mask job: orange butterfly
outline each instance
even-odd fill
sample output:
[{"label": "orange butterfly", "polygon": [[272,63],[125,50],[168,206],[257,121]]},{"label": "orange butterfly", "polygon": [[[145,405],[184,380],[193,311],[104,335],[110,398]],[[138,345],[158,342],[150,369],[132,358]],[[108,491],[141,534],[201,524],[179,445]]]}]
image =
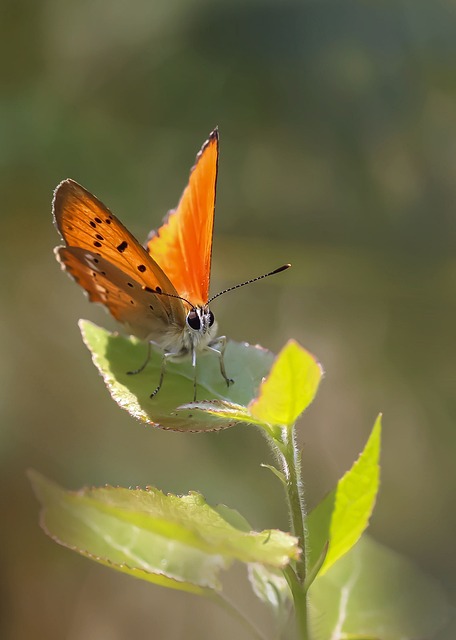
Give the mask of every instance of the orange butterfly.
[{"label": "orange butterfly", "polygon": [[227,291],[286,269],[289,265],[221,292],[209,299],[209,290],[219,145],[217,128],[211,134],[198,154],[186,188],[176,209],[169,212],[159,230],[151,233],[145,249],[102,202],[73,180],[67,179],[59,184],[54,192],[53,207],[54,221],[67,246],[55,248],[56,256],[62,266],[87,293],[90,301],[104,304],[116,320],[124,324],[129,333],[148,342],[148,356],[143,365],[133,373],[143,371],[150,357],[150,343],[158,346],[163,352],[161,372],[159,382],[151,397],[155,396],[162,386],[167,360],[190,356],[194,370],[194,399],[196,399],[196,357],[198,352],[211,351],[218,355],[221,373],[228,386],[234,382],[226,374],[224,360],[226,336],[217,336],[217,324],[208,303]]}]

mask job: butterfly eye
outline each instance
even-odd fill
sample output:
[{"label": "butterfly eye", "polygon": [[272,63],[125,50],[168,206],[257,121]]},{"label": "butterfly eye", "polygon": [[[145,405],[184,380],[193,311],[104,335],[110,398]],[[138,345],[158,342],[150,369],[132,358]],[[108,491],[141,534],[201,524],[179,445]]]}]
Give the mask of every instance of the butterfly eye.
[{"label": "butterfly eye", "polygon": [[187,323],[192,329],[196,330],[200,330],[201,326],[200,318],[195,310],[191,310],[188,314],[186,319]]},{"label": "butterfly eye", "polygon": [[213,311],[209,311],[209,327],[210,327],[214,324],[215,318],[213,313],[211,312]]}]

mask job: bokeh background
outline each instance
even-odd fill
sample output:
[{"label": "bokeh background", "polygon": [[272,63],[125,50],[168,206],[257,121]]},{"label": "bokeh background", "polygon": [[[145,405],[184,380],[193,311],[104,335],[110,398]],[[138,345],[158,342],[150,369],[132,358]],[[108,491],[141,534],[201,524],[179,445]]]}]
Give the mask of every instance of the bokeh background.
[{"label": "bokeh background", "polygon": [[[96,0],[3,0],[0,4],[0,154],[2,310],[0,320],[1,431],[0,442],[0,637],[6,640],[121,640],[133,638],[243,638],[244,631],[222,611],[196,598],[133,581],[53,544],[37,526],[38,507],[24,474],[32,466],[71,489],[87,484],[155,485],[168,492],[201,491],[211,503],[223,502],[241,511],[256,528],[289,526],[279,482],[259,464],[270,461],[264,441],[254,429],[238,428],[210,435],[173,434],[141,426],[112,403],[80,339],[76,322],[81,316],[114,328],[104,310],[88,304],[81,291],[59,270],[51,250],[59,241],[50,216],[51,191],[62,178],[73,177],[102,199],[142,240],[178,200],[197,151],[215,124],[220,127],[221,145],[212,285],[213,292],[290,261],[293,270],[218,299],[214,307],[222,331],[234,339],[258,343],[276,351],[292,336],[320,358],[327,373],[315,403],[299,422],[307,501],[313,506],[349,467],[364,444],[378,411],[384,412],[383,486],[370,531],[377,539],[408,556],[452,593],[454,589],[456,365],[456,9],[451,0],[261,2],[252,0],[213,3],[208,0]],[[227,577],[228,587],[261,624],[262,612],[250,596],[243,572],[237,568]],[[454,638],[450,629],[438,638]]]}]

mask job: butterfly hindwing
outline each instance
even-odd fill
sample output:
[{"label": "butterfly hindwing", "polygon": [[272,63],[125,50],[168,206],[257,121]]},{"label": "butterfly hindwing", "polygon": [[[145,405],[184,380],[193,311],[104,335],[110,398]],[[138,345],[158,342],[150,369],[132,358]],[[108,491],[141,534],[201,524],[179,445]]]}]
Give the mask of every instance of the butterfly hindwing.
[{"label": "butterfly hindwing", "polygon": [[112,264],[96,254],[84,249],[72,247],[57,247],[56,254],[63,267],[87,293],[91,302],[97,302],[103,304],[110,312],[116,320],[124,324],[130,333],[142,339],[148,339],[163,345],[169,338],[177,339],[183,328],[170,320],[166,307],[163,303],[164,297],[156,294],[131,278]]},{"label": "butterfly hindwing", "polygon": [[194,305],[207,303],[209,294],[214,215],[219,147],[218,130],[215,128],[197,156],[195,164],[191,171],[188,184],[183,193],[177,208],[168,214],[162,226],[156,231],[151,233],[147,243],[147,249],[149,253],[171,280],[179,295],[189,299]]}]

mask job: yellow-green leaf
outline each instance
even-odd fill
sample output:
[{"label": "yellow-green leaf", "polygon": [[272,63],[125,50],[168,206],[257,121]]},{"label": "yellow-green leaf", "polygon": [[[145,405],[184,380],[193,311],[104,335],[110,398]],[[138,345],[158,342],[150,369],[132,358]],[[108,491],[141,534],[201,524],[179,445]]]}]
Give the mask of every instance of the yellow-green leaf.
[{"label": "yellow-green leaf", "polygon": [[280,352],[273,364],[271,370],[261,385],[258,395],[250,404],[248,408],[252,416],[258,420],[267,424],[291,426],[312,401],[317,391],[322,375],[322,368],[315,358],[295,341],[291,339]]},{"label": "yellow-green leaf", "polygon": [[[296,538],[277,530],[267,530],[260,532],[244,531],[227,522],[217,511],[209,506],[201,495],[194,492],[184,496],[166,495],[154,487],[146,490],[108,487],[98,488],[86,488],[77,492],[66,491],[36,472],[29,472],[36,495],[42,504],[41,523],[46,533],[59,543],[96,561],[128,574],[164,586],[204,594],[220,589],[218,574],[235,560],[260,563],[275,567],[282,567],[300,555]],[[229,518],[234,521],[234,513]]]},{"label": "yellow-green leaf", "polygon": [[367,526],[374,507],[379,487],[380,477],[379,461],[381,438],[381,415],[376,421],[371,434],[363,451],[352,467],[339,481],[336,488],[310,513],[307,521],[308,533],[309,567],[313,567],[317,563],[326,543],[329,541],[329,547],[324,561],[318,575],[323,574],[340,558],[350,550],[359,539]]}]

